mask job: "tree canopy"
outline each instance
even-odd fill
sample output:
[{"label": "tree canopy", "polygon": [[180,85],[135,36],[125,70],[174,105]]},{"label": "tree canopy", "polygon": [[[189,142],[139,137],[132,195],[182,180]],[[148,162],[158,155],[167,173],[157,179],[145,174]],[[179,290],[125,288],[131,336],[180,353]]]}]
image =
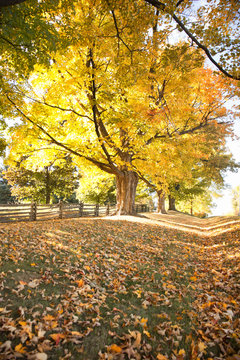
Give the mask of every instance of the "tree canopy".
[{"label": "tree canopy", "polygon": [[[237,24],[235,17],[238,7],[233,4],[222,11],[222,19],[226,17],[224,25],[215,19],[216,9],[215,0],[197,8],[192,1],[168,1],[164,4],[158,1],[114,1],[107,0],[71,2],[71,6],[66,0],[67,10],[63,11],[63,4],[43,9],[39,3],[39,9],[46,31],[50,31],[52,40],[60,39],[58,47],[53,48],[46,42],[39,42],[40,47],[31,39],[32,48],[20,46],[28,56],[36,48],[36,58],[30,56],[34,66],[28,77],[19,81],[16,64],[5,51],[7,64],[13,63],[14,81],[8,81],[12,76],[6,75],[3,105],[12,109],[7,114],[22,119],[21,125],[16,127],[12,133],[12,154],[22,153],[31,154],[32,161],[44,162],[46,151],[50,157],[63,152],[69,154],[83,166],[90,164],[116,177],[118,213],[132,213],[139,176],[153,182],[155,177],[160,188],[169,183],[173,166],[175,176],[180,179],[191,173],[194,164],[202,158],[209,159],[211,151],[216,151],[214,142],[219,142],[218,149],[222,149],[220,144],[231,131],[225,122],[228,112],[223,104],[236,93],[236,83],[229,78],[238,78],[235,60],[239,57],[238,41],[235,37],[237,29],[229,24]],[[207,16],[202,26],[192,24],[191,32],[201,40],[191,38],[197,47],[185,40],[171,45],[167,42],[173,31],[173,20],[179,24],[177,28],[186,32],[186,19],[193,22],[202,17],[206,12]],[[215,46],[215,53],[220,52],[220,75],[204,67],[205,55]],[[5,10],[22,11],[26,5],[33,9],[33,2],[25,2]],[[29,62],[26,67],[26,75],[32,67]],[[39,22],[39,16],[37,12],[33,20]],[[198,41],[206,42],[207,50]],[[225,54],[228,43],[230,56]],[[223,32],[228,23],[228,34]],[[5,31],[10,31],[6,22]],[[190,9],[194,12],[187,16]],[[45,60],[40,56],[42,51]],[[210,35],[214,34],[214,42]]]}]

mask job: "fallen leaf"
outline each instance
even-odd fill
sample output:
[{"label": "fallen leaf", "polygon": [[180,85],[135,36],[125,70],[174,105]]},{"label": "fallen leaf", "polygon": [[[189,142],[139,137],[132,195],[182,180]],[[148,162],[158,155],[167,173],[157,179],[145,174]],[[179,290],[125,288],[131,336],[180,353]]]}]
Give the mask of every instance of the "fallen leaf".
[{"label": "fallen leaf", "polygon": [[22,347],[24,346],[20,343],[21,344],[16,345],[14,349],[16,352],[24,354],[25,352],[26,354],[26,347]]},{"label": "fallen leaf", "polygon": [[163,355],[159,354],[157,356],[157,360],[168,360],[168,358]]},{"label": "fallen leaf", "polygon": [[122,348],[115,344],[111,344],[113,345],[107,347],[108,352],[115,353],[120,353],[122,352]]}]

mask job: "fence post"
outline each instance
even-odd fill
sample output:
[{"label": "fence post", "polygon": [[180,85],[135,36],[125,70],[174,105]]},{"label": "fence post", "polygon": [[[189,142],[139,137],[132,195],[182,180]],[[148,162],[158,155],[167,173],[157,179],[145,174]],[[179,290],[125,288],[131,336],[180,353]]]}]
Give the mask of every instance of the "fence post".
[{"label": "fence post", "polygon": [[110,205],[108,201],[106,209],[106,216],[108,216],[110,212]]},{"label": "fence post", "polygon": [[63,203],[60,199],[59,204],[59,219],[63,219]]},{"label": "fence post", "polygon": [[33,203],[32,201],[30,210],[29,219],[31,221],[36,221],[37,213],[37,205],[34,201]]},{"label": "fence post", "polygon": [[99,204],[96,204],[95,210],[95,214],[94,214],[97,218],[99,215]]},{"label": "fence post", "polygon": [[81,201],[79,204],[79,217],[82,217],[83,215],[83,211],[84,203]]}]

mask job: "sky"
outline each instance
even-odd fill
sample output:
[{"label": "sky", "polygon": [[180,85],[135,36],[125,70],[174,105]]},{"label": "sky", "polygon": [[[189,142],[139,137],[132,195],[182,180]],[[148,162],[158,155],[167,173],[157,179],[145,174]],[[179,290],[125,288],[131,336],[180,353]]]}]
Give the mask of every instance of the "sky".
[{"label": "sky", "polygon": [[[232,211],[232,191],[236,186],[240,186],[240,168],[237,173],[233,173],[229,171],[224,178],[227,188],[222,191],[221,190],[222,198],[214,199],[214,203],[218,206],[212,209],[212,215],[217,216],[230,214]],[[234,126],[234,132],[239,138],[233,141],[232,139],[228,139],[227,144],[228,148],[233,155],[235,160],[238,162],[240,162],[240,118],[235,119]]]}]

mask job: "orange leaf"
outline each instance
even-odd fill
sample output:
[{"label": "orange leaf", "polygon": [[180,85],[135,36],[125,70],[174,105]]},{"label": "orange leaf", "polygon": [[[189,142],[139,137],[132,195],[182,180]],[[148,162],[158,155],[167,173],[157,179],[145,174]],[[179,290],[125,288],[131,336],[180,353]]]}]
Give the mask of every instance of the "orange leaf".
[{"label": "orange leaf", "polygon": [[84,286],[84,282],[83,279],[81,279],[75,282],[78,284],[78,287],[83,287]]},{"label": "orange leaf", "polygon": [[55,320],[55,316],[54,318],[53,316],[49,314],[43,317],[45,318],[42,318],[46,321],[50,321]]},{"label": "orange leaf", "polygon": [[56,343],[56,345],[58,345],[60,341],[60,340],[65,338],[65,335],[61,333],[54,333],[56,334],[51,334],[50,336]]},{"label": "orange leaf", "polygon": [[109,345],[107,349],[109,352],[116,353],[120,353],[122,352],[122,348],[116,345],[117,344],[112,344],[110,347]]},{"label": "orange leaf", "polygon": [[158,354],[157,356],[157,360],[168,360],[167,357],[163,356],[165,355]]},{"label": "orange leaf", "polygon": [[22,347],[24,346],[21,344],[19,344],[15,346],[15,351],[19,353],[26,353],[26,350],[25,352],[26,347]]}]

